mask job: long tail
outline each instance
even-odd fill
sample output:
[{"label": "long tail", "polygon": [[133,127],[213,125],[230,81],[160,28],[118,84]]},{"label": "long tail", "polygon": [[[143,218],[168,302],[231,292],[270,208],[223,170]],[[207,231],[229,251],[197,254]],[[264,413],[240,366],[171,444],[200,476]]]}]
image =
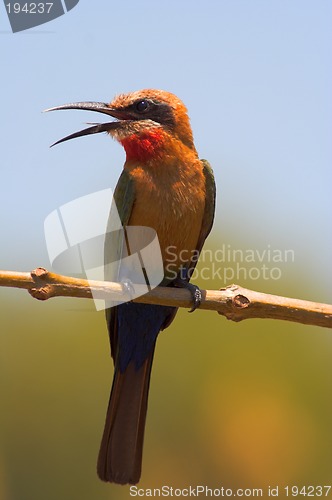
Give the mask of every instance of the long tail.
[{"label": "long tail", "polygon": [[121,484],[135,484],[139,481],[141,473],[143,442],[147,407],[150,376],[154,352],[153,348],[148,357],[137,371],[134,362],[130,362],[123,374],[119,368],[115,369],[114,377],[102,440],[98,459],[97,472],[101,480]]}]

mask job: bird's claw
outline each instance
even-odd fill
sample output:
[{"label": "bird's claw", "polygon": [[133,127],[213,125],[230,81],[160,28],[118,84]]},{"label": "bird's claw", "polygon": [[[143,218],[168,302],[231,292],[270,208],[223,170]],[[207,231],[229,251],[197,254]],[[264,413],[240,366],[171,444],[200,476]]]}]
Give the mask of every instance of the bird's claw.
[{"label": "bird's claw", "polygon": [[187,289],[190,293],[192,298],[192,303],[193,301],[192,308],[188,312],[192,313],[193,312],[200,306],[202,299],[202,293],[199,287],[195,285],[190,283],[179,276],[175,281],[174,284],[176,287],[183,288]]},{"label": "bird's claw", "polygon": [[202,293],[199,287],[195,285],[190,284],[191,286],[189,289],[192,295],[193,304],[192,307],[188,312],[191,313],[195,311],[200,306],[202,299]]},{"label": "bird's claw", "polygon": [[129,279],[122,279],[121,282],[122,288],[124,293],[125,293],[130,296],[130,300],[132,300],[135,294],[135,289],[133,284],[131,280]]},{"label": "bird's claw", "polygon": [[192,307],[189,312],[191,313],[195,311],[200,305],[202,300],[202,293],[199,287],[195,285],[192,285],[193,289],[191,289],[193,303]]}]

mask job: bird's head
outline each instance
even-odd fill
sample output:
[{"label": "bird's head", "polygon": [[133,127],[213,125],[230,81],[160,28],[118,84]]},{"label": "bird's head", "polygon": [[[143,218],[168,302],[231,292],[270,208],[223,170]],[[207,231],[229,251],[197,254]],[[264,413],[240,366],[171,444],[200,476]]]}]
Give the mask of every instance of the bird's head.
[{"label": "bird's head", "polygon": [[48,111],[70,109],[77,109],[93,111],[112,116],[116,120],[106,123],[94,124],[93,126],[70,135],[58,141],[54,145],[81,136],[103,132],[107,132],[123,145],[127,154],[127,159],[135,158],[142,159],[151,156],[166,146],[170,141],[174,140],[195,151],[192,133],[186,108],[180,99],[173,94],[162,90],[146,89],[127,94],[118,95],[110,104],[98,102],[82,102],[67,104],[45,110]]}]

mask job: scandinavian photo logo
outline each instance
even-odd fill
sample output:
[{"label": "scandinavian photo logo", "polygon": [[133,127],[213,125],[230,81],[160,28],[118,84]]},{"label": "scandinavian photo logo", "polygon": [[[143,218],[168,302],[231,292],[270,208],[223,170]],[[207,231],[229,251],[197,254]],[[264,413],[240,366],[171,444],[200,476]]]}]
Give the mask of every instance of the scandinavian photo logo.
[{"label": "scandinavian photo logo", "polygon": [[[52,267],[55,271],[63,274],[85,276],[89,282],[96,281],[105,281],[123,283],[126,299],[115,301],[106,300],[92,290],[93,299],[97,310],[108,308],[131,300],[148,292],[159,285],[164,276],[163,262],[158,238],[156,232],[149,227],[137,226],[131,226],[123,227],[113,197],[113,191],[109,188],[76,199],[63,205],[49,214],[44,221],[44,230],[48,254]],[[103,250],[107,247],[107,253]]]},{"label": "scandinavian photo logo", "polygon": [[[295,251],[292,249],[274,248],[269,244],[263,249],[253,248],[235,248],[228,244],[223,244],[218,248],[213,250],[204,247],[201,253],[197,250],[190,252],[186,250],[179,252],[173,245],[166,248],[167,265],[166,268],[168,275],[175,279],[176,277],[176,272],[172,271],[172,263],[180,261],[184,264],[190,260],[192,267],[187,271],[193,281],[200,279],[204,281],[213,280],[217,279],[224,286],[237,282],[265,280],[271,280],[275,281],[281,279],[283,270],[286,266],[295,262]],[[195,267],[199,259],[200,266]]]}]

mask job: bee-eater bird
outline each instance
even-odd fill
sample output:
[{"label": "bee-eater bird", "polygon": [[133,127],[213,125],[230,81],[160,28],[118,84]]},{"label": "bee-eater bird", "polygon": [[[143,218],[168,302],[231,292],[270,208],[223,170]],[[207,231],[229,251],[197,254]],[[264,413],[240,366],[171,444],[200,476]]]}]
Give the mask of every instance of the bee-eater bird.
[{"label": "bee-eater bird", "polygon": [[[193,309],[199,306],[201,295],[199,288],[189,283],[190,278],[197,261],[197,257],[212,226],[215,208],[215,186],[213,173],[207,161],[199,159],[194,145],[192,132],[186,108],[180,99],[166,91],[147,89],[117,96],[110,104],[97,102],[82,102],[65,105],[49,109],[77,109],[94,111],[112,116],[116,121],[95,125],[66,137],[55,144],[77,137],[106,131],[124,146],[126,160],[114,194],[114,197],[123,227],[130,226],[144,226],[154,229],[158,236],[164,268],[164,278],[161,285],[189,288],[193,299]],[[131,301],[108,309],[106,314],[113,360],[115,367],[113,382],[97,466],[98,475],[102,480],[122,484],[135,484],[140,480],[143,443],[151,368],[156,340],[159,332],[169,326],[174,319],[177,309],[173,307],[135,303]],[[113,243],[111,237],[106,234],[105,254]],[[171,259],[168,250],[172,248]]]}]

